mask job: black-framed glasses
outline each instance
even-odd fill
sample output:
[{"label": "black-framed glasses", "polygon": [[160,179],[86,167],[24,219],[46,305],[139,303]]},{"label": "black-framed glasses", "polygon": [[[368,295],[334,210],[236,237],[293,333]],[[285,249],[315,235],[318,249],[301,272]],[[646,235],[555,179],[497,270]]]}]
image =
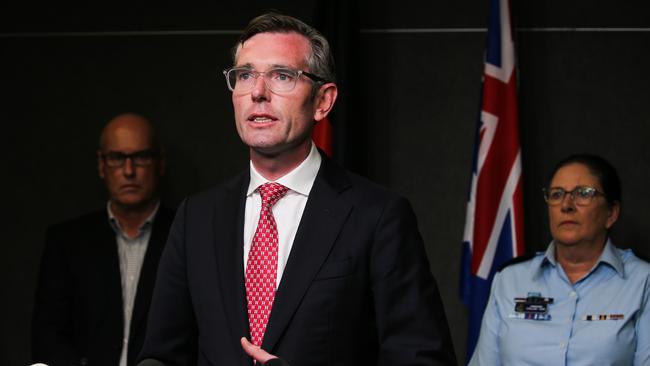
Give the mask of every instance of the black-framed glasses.
[{"label": "black-framed glasses", "polygon": [[576,205],[585,206],[589,205],[592,201],[594,197],[601,195],[604,196],[604,193],[593,187],[585,186],[578,186],[572,190],[568,191],[560,187],[554,187],[547,189],[543,188],[544,198],[548,205],[553,206],[561,204],[567,194],[571,197],[573,201]]},{"label": "black-framed glasses", "polygon": [[273,92],[284,93],[292,91],[295,87],[297,82],[301,75],[303,75],[315,82],[325,84],[326,80],[318,76],[302,70],[298,70],[284,67],[276,67],[263,72],[260,72],[247,67],[235,67],[223,71],[229,89],[234,92],[247,92],[253,89],[258,77],[262,76],[267,88]]},{"label": "black-framed glasses", "polygon": [[106,165],[112,168],[123,167],[127,159],[130,159],[132,163],[137,166],[151,166],[160,155],[158,151],[154,149],[147,149],[145,150],[138,151],[128,154],[115,151],[104,152],[100,154],[106,164]]}]

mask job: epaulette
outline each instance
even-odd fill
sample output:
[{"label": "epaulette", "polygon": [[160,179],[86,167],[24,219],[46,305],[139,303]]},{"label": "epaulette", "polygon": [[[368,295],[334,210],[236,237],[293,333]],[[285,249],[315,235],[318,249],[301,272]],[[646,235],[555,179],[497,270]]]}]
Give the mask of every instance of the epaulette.
[{"label": "epaulette", "polygon": [[512,265],[523,262],[527,261],[535,257],[537,253],[528,253],[530,254],[526,254],[511,259],[502,264],[497,270],[497,273],[501,271],[505,268]]}]

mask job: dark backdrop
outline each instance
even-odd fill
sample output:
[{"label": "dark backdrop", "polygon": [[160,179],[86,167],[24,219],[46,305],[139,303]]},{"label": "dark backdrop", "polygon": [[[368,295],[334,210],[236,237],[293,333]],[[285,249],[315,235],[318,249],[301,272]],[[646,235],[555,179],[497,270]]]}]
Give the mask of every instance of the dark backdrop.
[{"label": "dark backdrop", "polygon": [[[101,126],[114,115],[128,110],[145,114],[159,126],[168,154],[168,174],[165,180],[165,200],[174,207],[183,197],[222,180],[246,167],[247,153],[234,130],[230,97],[220,71],[230,65],[229,52],[238,32],[250,18],[271,7],[312,22],[318,5],[315,1],[252,1],[229,4],[180,5],[114,4],[80,8],[58,3],[49,7],[0,5],[0,118],[3,130],[1,147],[4,208],[0,265],[2,276],[1,304],[0,365],[25,365],[29,359],[29,329],[34,287],[46,226],[105,205],[105,194],[96,173],[95,151]],[[414,204],[434,274],[439,282],[458,355],[464,358],[466,314],[457,294],[462,234],[482,68],[487,1],[405,1],[382,2],[363,0],[359,5],[356,56],[357,112],[344,128],[356,131],[346,145],[344,165],[405,195]],[[551,1],[514,3],[520,86],[520,118],[524,176],[527,251],[543,250],[549,239],[545,209],[540,192],[552,164],[572,152],[592,152],[604,155],[618,167],[624,184],[624,210],[613,236],[618,244],[650,255],[650,221],[648,190],[650,155],[647,109],[650,98],[650,23],[641,1]]]}]

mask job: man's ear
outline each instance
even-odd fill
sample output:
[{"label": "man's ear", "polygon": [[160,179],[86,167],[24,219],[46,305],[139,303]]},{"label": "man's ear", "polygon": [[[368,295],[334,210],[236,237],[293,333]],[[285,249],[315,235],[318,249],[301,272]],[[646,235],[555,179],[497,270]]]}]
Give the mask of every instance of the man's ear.
[{"label": "man's ear", "polygon": [[331,111],[335,103],[338,94],[338,90],[336,84],[332,83],[326,83],[320,87],[315,98],[315,103],[314,120],[319,121],[325,118]]},{"label": "man's ear", "polygon": [[617,220],[620,214],[620,202],[616,201],[615,201],[610,205],[609,210],[609,215],[606,222],[606,229],[609,229]]}]

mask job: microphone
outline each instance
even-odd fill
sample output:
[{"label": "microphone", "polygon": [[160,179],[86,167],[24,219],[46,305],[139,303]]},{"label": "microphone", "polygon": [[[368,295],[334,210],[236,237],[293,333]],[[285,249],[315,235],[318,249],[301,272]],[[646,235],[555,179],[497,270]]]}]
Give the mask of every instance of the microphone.
[{"label": "microphone", "polygon": [[[79,366],[87,366],[87,360],[86,358],[82,358],[81,357]],[[36,363],[29,365],[32,366],[49,366],[48,364],[42,363],[38,362],[40,363]],[[153,366],[155,365],[150,365]]]},{"label": "microphone", "polygon": [[136,365],[138,366],[165,366],[165,364],[157,360],[153,359],[145,359],[143,360]]}]

